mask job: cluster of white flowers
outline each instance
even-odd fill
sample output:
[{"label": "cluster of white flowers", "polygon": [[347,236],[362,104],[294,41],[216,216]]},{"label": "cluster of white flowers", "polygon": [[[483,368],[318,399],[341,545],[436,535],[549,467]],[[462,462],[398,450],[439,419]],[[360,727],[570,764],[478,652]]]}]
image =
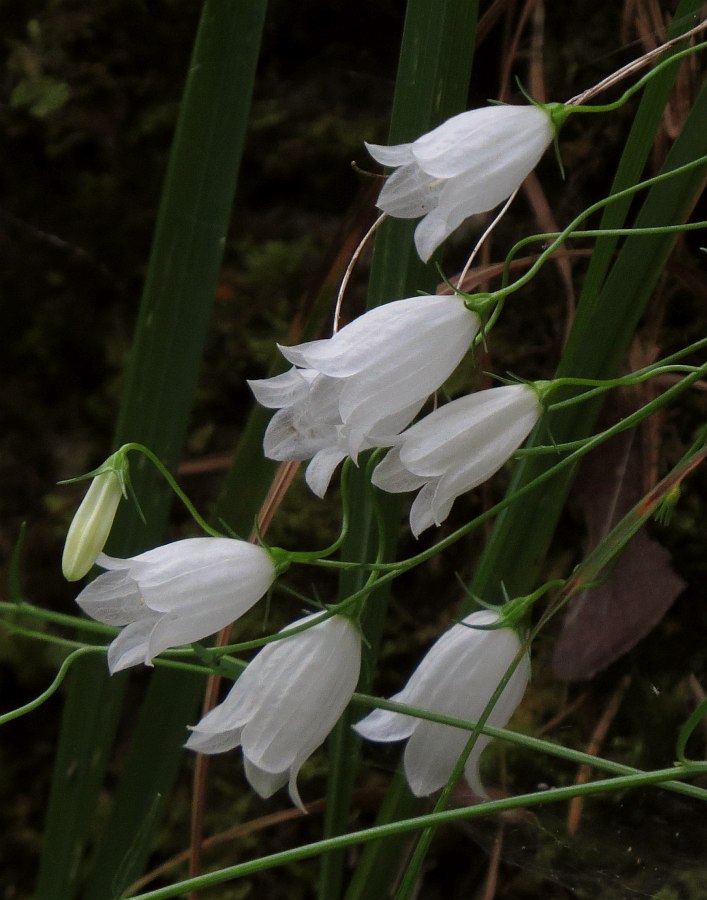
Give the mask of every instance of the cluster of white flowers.
[{"label": "cluster of white flowers", "polygon": [[[480,317],[457,295],[410,297],[385,304],[355,319],[330,338],[279,349],[292,368],[276,377],[248,382],[261,405],[276,410],[264,437],[265,454],[273,460],[310,460],[305,477],[312,491],[322,498],[339,463],[373,448],[389,448],[371,477],[376,487],[389,492],[419,491],[409,515],[414,536],[446,519],[456,498],[493,475],[520,446],[540,417],[543,385],[516,384],[487,390],[452,401],[412,424],[429,398],[448,379],[472,345],[482,325]],[[83,577],[95,562],[105,570],[77,596],[78,606],[97,621],[122,628],[107,650],[111,673],[151,660],[163,651],[212,636],[248,611],[272,587],[279,570],[275,551],[224,536],[181,540],[123,560],[101,553],[126,484],[114,462],[96,476],[68,534],[63,569],[70,581]],[[303,809],[296,782],[302,763],[321,745],[352,697],[359,676],[362,642],[356,623],[346,615],[316,613],[294,623],[255,656],[224,700],[194,727],[186,746],[206,754],[242,747],[247,781],[264,798],[288,783],[292,801]],[[467,216],[491,209],[513,193],[551,142],[554,130],[550,113],[542,107],[495,106],[458,115],[414,142],[393,147],[367,145],[372,156],[383,165],[398,167],[380,192],[379,207],[392,216],[423,217],[414,239],[424,261]],[[504,726],[521,699],[529,677],[529,656],[521,654],[519,636],[494,611],[470,615],[439,638],[395,700],[464,719],[478,719],[514,659],[518,662],[488,720],[491,725]],[[404,760],[407,778],[415,795],[428,795],[446,784],[469,737],[466,730],[377,709],[356,725],[359,735],[375,741],[408,740]],[[465,775],[472,788],[483,796],[478,760],[489,738],[481,736],[466,763]]]}]

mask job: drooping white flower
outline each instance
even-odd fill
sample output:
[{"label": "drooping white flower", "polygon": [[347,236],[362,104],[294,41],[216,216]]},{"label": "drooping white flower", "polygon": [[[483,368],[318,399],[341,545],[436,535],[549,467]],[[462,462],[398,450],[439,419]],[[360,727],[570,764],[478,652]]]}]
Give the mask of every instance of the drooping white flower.
[{"label": "drooping white flower", "polygon": [[488,479],[505,463],[525,439],[539,419],[542,409],[537,385],[515,384],[486,390],[455,400],[433,412],[411,427],[400,436],[398,445],[392,448],[373,472],[372,482],[381,489],[395,493],[421,489],[413,503],[410,514],[410,526],[415,537],[433,524],[438,525],[447,518],[455,499]]},{"label": "drooping white flower", "polygon": [[427,261],[438,246],[468,217],[492,209],[510,196],[534,168],[553,139],[554,127],[549,112],[538,106],[504,106],[498,105],[467,111],[453,117],[413,142],[389,147],[367,143],[366,147],[373,158],[384,166],[398,167],[385,183],[378,200],[378,207],[391,216],[403,218],[424,217],[415,230],[415,244],[422,260]]},{"label": "drooping white flower", "polygon": [[[324,741],[350,700],[357,683],[360,669],[361,643],[359,631],[347,617],[334,616],[296,635],[267,644],[249,664],[222,703],[209,712],[193,729],[186,746],[198,752],[212,754],[242,746],[245,774],[253,789],[265,799],[288,782],[291,799],[300,809],[304,809],[297,787],[297,777],[302,764]],[[318,618],[318,612],[289,625],[284,631]]]},{"label": "drooping white flower", "polygon": [[446,295],[402,299],[375,308],[350,323],[331,338],[278,349],[295,368],[275,378],[248,382],[258,401],[266,407],[279,409],[266,431],[264,446],[266,457],[279,460],[300,460],[313,458],[306,475],[313,492],[323,497],[334,469],[347,455],[355,460],[362,450],[391,445],[401,430],[415,417],[429,395],[438,388],[456,368],[481,326],[478,314],[467,309],[462,298]]},{"label": "drooping white flower", "polygon": [[108,648],[108,665],[112,673],[143,662],[149,665],[154,657],[166,649],[199,640],[217,632],[247,612],[267,591],[275,579],[276,571],[272,558],[262,547],[230,538],[202,537],[177,541],[148,551],[132,558],[120,559],[100,554],[96,563],[107,570],[84,589],[77,598],[77,603],[93,619],[108,625],[125,626]]},{"label": "drooping white flower", "polygon": [[125,487],[118,471],[112,468],[100,472],[94,477],[84,498],[73,518],[67,534],[62,557],[62,570],[65,578],[69,581],[75,581],[84,577],[94,565],[108,538],[118,506],[124,495]]},{"label": "drooping white flower", "polygon": [[[403,690],[390,699],[433,712],[477,722],[521,645],[516,631],[506,627],[491,630],[477,630],[474,626],[488,626],[499,621],[498,613],[484,610],[468,616],[438,639],[422,660]],[[446,784],[469,738],[469,731],[390,711],[377,709],[353,727],[360,735],[372,741],[385,742],[408,740],[404,755],[404,770],[412,792],[417,796],[427,796]],[[497,728],[504,726],[522,699],[530,676],[530,660],[526,653],[513,673],[486,723]],[[478,796],[486,796],[480,777],[480,756],[491,739],[480,734],[465,765],[464,776],[472,789]]]}]

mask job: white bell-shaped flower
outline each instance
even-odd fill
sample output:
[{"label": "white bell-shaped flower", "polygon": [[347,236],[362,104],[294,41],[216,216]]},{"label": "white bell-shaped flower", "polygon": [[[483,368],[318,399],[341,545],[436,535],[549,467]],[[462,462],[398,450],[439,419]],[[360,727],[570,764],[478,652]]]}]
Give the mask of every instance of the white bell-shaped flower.
[{"label": "white bell-shaped flower", "polygon": [[491,210],[511,195],[535,167],[554,137],[554,126],[549,112],[539,106],[511,106],[495,105],[464,112],[453,117],[413,142],[389,147],[367,143],[366,147],[373,158],[384,166],[397,167],[385,184],[379,196],[377,206],[392,217],[409,218],[424,217],[415,230],[415,244],[421,259],[427,261],[438,246],[468,217]]},{"label": "white bell-shaped flower", "polygon": [[166,649],[199,640],[217,632],[244,614],[268,591],[276,576],[275,564],[267,551],[260,546],[229,538],[202,537],[177,541],[148,551],[132,558],[120,559],[100,554],[96,563],[107,570],[84,589],[77,598],[77,603],[91,618],[108,625],[125,626],[108,648],[108,665],[112,673],[143,662],[149,665],[154,657]]},{"label": "white bell-shaped flower", "polygon": [[503,465],[526,438],[540,417],[542,410],[539,385],[515,384],[486,390],[455,400],[431,413],[399,436],[399,444],[392,448],[373,472],[372,482],[381,489],[395,493],[421,489],[412,505],[409,526],[416,537],[425,529],[446,519],[456,498],[487,480]]},{"label": "white bell-shaped flower", "polygon": [[[516,630],[505,627],[492,630],[478,630],[473,626],[488,626],[500,621],[497,613],[484,610],[468,616],[438,639],[422,660],[403,690],[390,700],[470,721],[478,721],[491,697],[521,646]],[[469,738],[469,731],[394,712],[376,709],[353,728],[363,737],[376,742],[408,741],[404,755],[404,771],[412,792],[417,796],[426,796],[446,785]],[[523,697],[530,675],[530,658],[525,653],[486,722],[491,726],[504,727]],[[480,734],[465,764],[464,772],[467,782],[477,795],[486,797],[480,776],[480,756],[491,739]]]},{"label": "white bell-shaped flower", "polygon": [[[305,811],[297,787],[297,776],[304,762],[323,742],[350,701],[359,677],[361,653],[360,633],[349,618],[334,616],[293,636],[267,644],[249,664],[222,703],[209,712],[194,729],[185,746],[197,752],[214,754],[242,746],[245,774],[253,789],[265,799],[287,783],[292,802]],[[316,613],[291,624],[284,631],[316,619],[321,614]]]},{"label": "white bell-shaped flower", "polygon": [[382,305],[362,315],[330,338],[279,349],[295,368],[274,378],[248,382],[257,400],[266,407],[279,409],[268,427],[264,441],[265,455],[275,460],[311,460],[306,479],[315,493],[323,497],[334,469],[348,455],[355,461],[362,450],[393,445],[397,434],[411,422],[426,400],[454,371],[471,344],[480,327],[479,315],[467,309],[461,297],[443,295],[408,298]]}]

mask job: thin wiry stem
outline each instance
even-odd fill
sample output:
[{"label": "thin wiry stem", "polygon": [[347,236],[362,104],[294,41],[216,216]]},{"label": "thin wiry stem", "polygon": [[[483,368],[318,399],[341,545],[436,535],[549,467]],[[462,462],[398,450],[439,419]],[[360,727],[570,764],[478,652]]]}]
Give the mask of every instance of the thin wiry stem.
[{"label": "thin wiry stem", "polygon": [[375,232],[382,223],[387,217],[387,213],[382,213],[368,230],[360,242],[353,254],[342,279],[341,285],[337,296],[332,333],[337,334],[339,327],[340,317],[344,294],[354,268],[364,248]]},{"label": "thin wiry stem", "polygon": [[696,26],[684,33],[647,52],[642,56],[620,68],[592,87],[567,101],[566,105],[572,106],[584,104],[588,100],[611,87],[648,64],[655,58],[659,56],[676,44],[690,38],[707,28],[707,20],[703,20]]},{"label": "thin wiry stem", "polygon": [[461,291],[461,286],[472,264],[486,240],[496,227],[506,213],[516,196],[521,186],[518,186],[504,204],[500,211],[483,233],[477,243],[469,257],[461,273],[457,282],[457,289]]}]

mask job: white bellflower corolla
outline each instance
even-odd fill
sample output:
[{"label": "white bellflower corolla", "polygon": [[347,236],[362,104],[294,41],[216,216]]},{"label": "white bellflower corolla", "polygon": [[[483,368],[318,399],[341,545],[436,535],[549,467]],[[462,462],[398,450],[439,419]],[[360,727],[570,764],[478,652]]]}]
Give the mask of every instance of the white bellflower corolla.
[{"label": "white bellflower corolla", "polygon": [[425,529],[446,519],[456,498],[487,480],[504,464],[525,439],[540,417],[542,408],[538,390],[531,385],[517,384],[486,390],[455,400],[431,413],[399,436],[399,444],[392,448],[373,472],[372,481],[380,489],[395,493],[421,489],[412,505],[409,526],[416,537]]},{"label": "white bellflower corolla", "polygon": [[199,640],[217,632],[247,612],[270,588],[276,576],[275,564],[266,550],[259,546],[229,538],[203,537],[182,540],[158,547],[131,558],[119,559],[100,554],[96,563],[107,570],[79,593],[76,602],[91,618],[108,625],[125,626],[108,648],[108,663],[111,674],[142,662],[149,665],[154,657],[166,649]]},{"label": "white bellflower corolla", "polygon": [[323,496],[336,466],[348,455],[355,461],[362,450],[393,445],[399,432],[411,422],[426,400],[455,370],[480,328],[479,315],[465,307],[462,297],[442,295],[408,298],[381,305],[354,320],[330,338],[278,349],[295,368],[279,376],[248,382],[257,400],[266,407],[279,409],[268,426],[264,441],[265,456],[279,460],[312,460],[307,470],[307,482],[318,496]]},{"label": "white bellflower corolla", "polygon": [[554,126],[549,112],[539,106],[506,106],[498,105],[467,111],[453,117],[413,142],[389,147],[366,143],[367,150],[378,163],[397,169],[387,180],[379,196],[377,206],[392,217],[409,218],[424,217],[415,230],[415,244],[421,259],[427,261],[435,250],[466,218],[492,209],[510,196],[534,168],[553,139]]},{"label": "white bellflower corolla", "polygon": [[[245,774],[252,788],[265,799],[287,783],[292,802],[305,811],[297,788],[297,776],[304,762],[323,742],[349,702],[357,683],[360,669],[361,641],[358,630],[351,620],[342,616],[334,616],[295,635],[267,644],[249,664],[222,703],[209,712],[193,730],[185,746],[197,752],[214,754],[242,746]],[[321,614],[315,613],[289,625],[285,631],[317,618]]]},{"label": "white bellflower corolla", "polygon": [[335,469],[350,454],[354,459],[359,452],[376,447],[385,447],[394,443],[398,434],[414,417],[424,403],[424,399],[372,424],[365,432],[359,430],[355,434],[343,425],[339,408],[339,399],[345,386],[345,380],[332,378],[309,369],[298,369],[294,367],[281,375],[268,379],[248,382],[257,400],[263,407],[277,409],[266,430],[263,443],[266,458],[281,461],[311,459],[306,471],[306,481],[313,492],[320,497],[324,496]]},{"label": "white bellflower corolla", "polygon": [[[516,631],[506,627],[489,630],[477,630],[473,626],[488,626],[500,621],[497,613],[484,610],[468,616],[438,639],[425,656],[403,690],[390,699],[433,712],[477,722],[521,645]],[[412,792],[419,797],[428,795],[446,785],[469,738],[469,731],[379,708],[353,727],[363,738],[379,742],[408,741],[404,755],[404,771]],[[521,700],[530,677],[530,658],[525,653],[486,722],[493,727],[504,727]],[[478,738],[465,764],[464,776],[476,795],[486,797],[480,777],[480,756],[491,739],[482,734]]]}]

